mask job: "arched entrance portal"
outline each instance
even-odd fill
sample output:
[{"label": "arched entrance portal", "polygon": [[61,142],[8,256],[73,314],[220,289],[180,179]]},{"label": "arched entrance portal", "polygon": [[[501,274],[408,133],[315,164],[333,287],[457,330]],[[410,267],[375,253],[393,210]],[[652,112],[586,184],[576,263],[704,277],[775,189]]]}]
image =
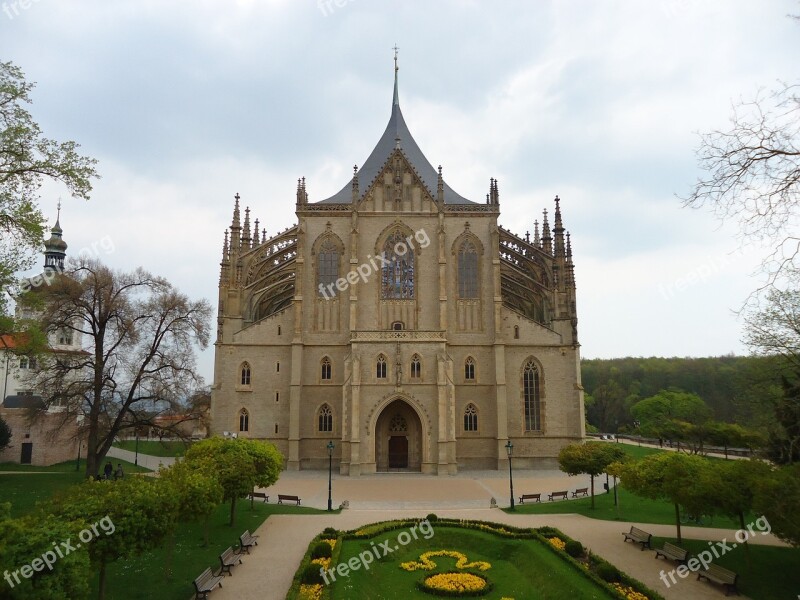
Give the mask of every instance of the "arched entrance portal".
[{"label": "arched entrance portal", "polygon": [[393,401],[383,409],[376,423],[375,441],[376,471],[420,471],[422,462],[421,441],[422,429],[420,420],[417,414],[409,404],[399,399]]}]

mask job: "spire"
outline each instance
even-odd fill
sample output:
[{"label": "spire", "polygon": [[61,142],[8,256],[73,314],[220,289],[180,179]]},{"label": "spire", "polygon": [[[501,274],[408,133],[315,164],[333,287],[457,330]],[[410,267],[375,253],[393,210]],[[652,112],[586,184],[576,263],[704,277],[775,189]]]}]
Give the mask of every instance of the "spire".
[{"label": "spire", "polygon": [[442,166],[440,165],[438,166],[437,189],[437,200],[440,204],[444,202],[444,185],[442,173]]},{"label": "spire", "polygon": [[398,52],[399,48],[396,44],[393,48],[394,52],[394,83],[393,102],[393,106],[399,106],[398,79],[398,73],[399,69],[398,64]]},{"label": "spire", "polygon": [[539,224],[538,220],[534,220],[534,246],[539,247],[540,247],[540,243]]},{"label": "spire", "polygon": [[560,200],[557,195],[555,198],[555,216],[553,232],[554,236],[555,256],[558,258],[564,258],[564,228],[562,222],[560,207]]},{"label": "spire", "polygon": [[570,237],[570,233],[568,231],[566,234],[566,254],[567,262],[568,264],[572,264],[572,250]]},{"label": "spire", "polygon": [[359,192],[358,169],[357,165],[354,165],[353,169],[352,192],[352,198],[353,204],[356,204],[360,195]]},{"label": "spire", "polygon": [[253,232],[253,247],[259,246],[261,242],[259,238],[259,219],[256,218],[255,220]]},{"label": "spire", "polygon": [[499,204],[499,193],[497,183],[497,179],[493,178],[490,178],[489,204],[493,204],[495,205]]},{"label": "spire", "polygon": [[551,232],[549,224],[547,217],[547,209],[544,209],[543,213],[542,234],[542,249],[549,254],[552,254],[552,241]]},{"label": "spire", "polygon": [[242,245],[245,250],[249,250],[251,245],[250,243],[251,241],[250,216],[250,210],[248,205],[245,210],[245,217],[243,230],[242,237]]},{"label": "spire", "polygon": [[241,239],[241,232],[240,209],[239,204],[240,196],[237,191],[234,197],[235,199],[235,203],[230,230],[230,252],[233,253],[237,252],[240,247]]},{"label": "spire", "polygon": [[55,224],[51,230],[51,237],[45,241],[45,270],[52,270],[63,271],[64,267],[64,261],[66,254],[67,244],[63,241],[62,236],[63,231],[60,225],[60,215],[61,201],[59,200],[57,207],[57,219]]}]

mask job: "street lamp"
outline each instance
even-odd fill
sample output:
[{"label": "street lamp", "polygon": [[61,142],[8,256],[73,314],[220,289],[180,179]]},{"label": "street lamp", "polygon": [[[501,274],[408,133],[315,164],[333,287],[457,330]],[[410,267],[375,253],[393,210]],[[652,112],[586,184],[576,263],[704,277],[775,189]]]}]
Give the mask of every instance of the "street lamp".
[{"label": "street lamp", "polygon": [[512,461],[513,443],[509,439],[505,446],[507,453],[509,461],[509,471],[510,493],[510,510],[515,511],[514,500],[513,484],[512,465]]},{"label": "street lamp", "polygon": [[329,441],[326,447],[327,447],[329,458],[329,474],[328,497],[328,506],[327,510],[332,512],[332,497],[331,493],[332,467],[332,456],[334,448],[334,444],[333,441]]},{"label": "street lamp", "polygon": [[135,465],[138,466],[138,454],[139,436],[138,427],[135,426],[135,433],[136,437],[135,448]]}]

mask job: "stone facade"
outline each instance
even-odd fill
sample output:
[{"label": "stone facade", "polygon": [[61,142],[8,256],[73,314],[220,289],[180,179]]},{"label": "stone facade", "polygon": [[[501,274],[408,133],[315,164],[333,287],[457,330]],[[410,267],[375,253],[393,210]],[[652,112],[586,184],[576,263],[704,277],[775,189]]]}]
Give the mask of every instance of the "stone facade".
[{"label": "stone facade", "polygon": [[518,236],[497,225],[500,211],[498,182],[491,180],[485,203],[472,202],[455,193],[421,153],[402,119],[396,83],[390,123],[371,155],[340,193],[320,202],[309,202],[304,179],[297,182],[296,225],[269,238],[251,225],[248,207],[242,224],[238,193],[230,230],[225,232],[220,276],[218,328],[212,401],[213,431],[270,440],[286,455],[289,469],[327,468],[329,441],[334,440],[334,460],[343,475],[395,470],[451,475],[459,469],[507,468],[506,442],[511,439],[517,467],[553,467],[559,448],[584,437],[583,391],[580,380],[574,271],[569,233],[565,234],[557,197],[552,231],[545,211],[541,234]]},{"label": "stone facade", "polygon": [[[78,459],[78,428],[76,419],[65,420],[64,415],[56,411],[41,411],[34,421],[30,421],[28,408],[7,408],[0,406],[0,417],[8,423],[12,433],[10,446],[0,452],[0,463],[7,462],[45,466]],[[84,441],[80,452],[85,459],[86,445]]]}]

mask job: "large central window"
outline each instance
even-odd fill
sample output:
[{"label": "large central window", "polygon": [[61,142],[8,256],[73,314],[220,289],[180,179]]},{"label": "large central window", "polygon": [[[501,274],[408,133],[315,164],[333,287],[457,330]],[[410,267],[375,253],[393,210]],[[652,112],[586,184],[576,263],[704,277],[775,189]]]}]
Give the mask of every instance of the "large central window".
[{"label": "large central window", "polygon": [[402,231],[398,229],[389,236],[384,245],[384,260],[382,268],[382,299],[409,299],[414,298],[414,253],[412,245],[405,238]]},{"label": "large central window", "polygon": [[538,431],[542,430],[541,421],[540,378],[539,372],[533,361],[528,361],[524,367],[523,376],[523,391],[524,409],[525,431]]},{"label": "large central window", "polygon": [[339,249],[332,239],[326,238],[320,246],[318,257],[318,289],[319,295],[328,297],[336,294],[336,290],[335,283],[339,277]]},{"label": "large central window", "polygon": [[458,294],[460,299],[473,299],[478,298],[478,254],[475,245],[467,239],[462,245],[458,253]]}]

